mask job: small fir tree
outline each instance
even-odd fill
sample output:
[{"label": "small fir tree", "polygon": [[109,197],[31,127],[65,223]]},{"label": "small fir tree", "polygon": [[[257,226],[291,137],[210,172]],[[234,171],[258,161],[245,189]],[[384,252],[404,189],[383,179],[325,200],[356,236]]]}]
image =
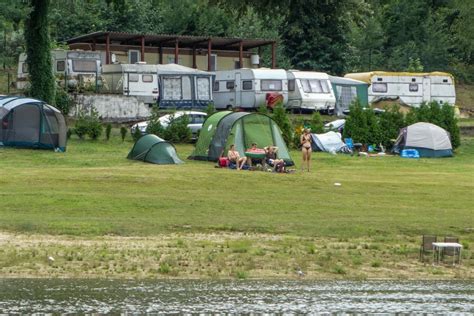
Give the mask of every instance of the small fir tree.
[{"label": "small fir tree", "polygon": [[290,144],[292,143],[293,133],[291,124],[289,119],[282,104],[278,103],[275,107],[273,113],[273,120],[276,122],[280,129],[282,133],[283,138],[286,144]]}]

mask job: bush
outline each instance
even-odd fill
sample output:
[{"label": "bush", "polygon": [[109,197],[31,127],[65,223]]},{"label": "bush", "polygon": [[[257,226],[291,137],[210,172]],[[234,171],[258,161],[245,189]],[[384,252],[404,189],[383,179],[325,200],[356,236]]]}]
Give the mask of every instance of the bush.
[{"label": "bush", "polygon": [[126,127],[122,126],[121,125],[120,131],[122,142],[124,142],[126,136],[128,131]]},{"label": "bush", "polygon": [[55,107],[61,111],[63,115],[68,115],[70,111],[70,110],[74,104],[74,101],[69,95],[63,88],[57,87],[55,97]]},{"label": "bush", "polygon": [[101,123],[99,118],[98,113],[95,109],[91,109],[91,114],[87,114],[83,111],[80,112],[78,118],[76,122],[74,131],[80,139],[84,139],[84,136],[87,135],[94,140],[98,139],[102,133],[103,127]]},{"label": "bush", "polygon": [[282,104],[278,103],[275,107],[273,113],[273,120],[276,122],[280,129],[282,133],[283,138],[286,144],[290,145],[292,142],[293,138],[293,134],[292,127],[284,108]]},{"label": "bush", "polygon": [[381,142],[384,146],[388,148],[394,145],[392,141],[398,138],[399,130],[405,126],[405,123],[403,115],[400,111],[400,107],[395,104],[389,109],[385,112],[380,115],[379,120],[380,129],[381,137],[382,141]]},{"label": "bush", "polygon": [[261,104],[257,109],[257,111],[258,113],[267,115],[269,112],[267,106],[265,104]]},{"label": "bush", "polygon": [[161,124],[159,120],[159,118],[158,107],[153,107],[151,117],[147,126],[146,133],[156,135],[162,138],[164,138],[164,129]]},{"label": "bush", "polygon": [[207,114],[207,116],[211,116],[213,114],[217,112],[215,107],[213,103],[211,102],[210,102],[207,107],[205,111]]},{"label": "bush", "polygon": [[321,134],[319,133],[324,133],[324,124],[321,116],[319,112],[317,111],[316,110],[312,116],[310,124],[311,132]]},{"label": "bush", "polygon": [[347,118],[345,124],[344,131],[344,138],[352,138],[354,142],[358,142],[360,143],[367,144],[369,139],[368,134],[368,127],[366,117],[364,113],[364,109],[357,98],[350,106],[350,114]]},{"label": "bush", "polygon": [[186,142],[190,142],[192,134],[191,131],[187,125],[189,124],[189,116],[187,115],[180,116],[180,117],[175,119],[173,115],[170,118],[170,123],[164,131],[164,138],[169,141],[175,143]]},{"label": "bush", "polygon": [[72,130],[74,129],[68,128],[67,133],[66,135],[68,140],[69,140],[74,131]]},{"label": "bush", "polygon": [[106,139],[107,141],[110,139],[111,129],[112,131],[112,126],[109,122],[106,126]]},{"label": "bush", "polygon": [[139,128],[135,128],[134,133],[133,131],[132,137],[135,142],[142,136],[142,134]]}]

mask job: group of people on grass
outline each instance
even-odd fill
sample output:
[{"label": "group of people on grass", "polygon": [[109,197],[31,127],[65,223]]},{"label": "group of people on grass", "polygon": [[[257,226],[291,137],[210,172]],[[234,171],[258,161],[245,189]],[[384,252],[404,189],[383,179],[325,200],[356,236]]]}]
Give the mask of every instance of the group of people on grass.
[{"label": "group of people on grass", "polygon": [[[231,164],[234,164],[237,170],[241,170],[245,168],[249,168],[258,164],[262,165],[263,167],[268,166],[275,170],[280,170],[282,166],[284,171],[285,163],[283,159],[279,159],[277,156],[278,147],[271,145],[263,148],[265,154],[263,158],[253,158],[245,156],[241,157],[234,144],[231,144],[227,154],[227,158]],[[302,164],[301,168],[302,172],[306,168],[309,173],[310,169],[311,154],[312,150],[311,148],[312,138],[309,129],[305,129],[300,138],[300,142],[302,149]],[[246,151],[250,152],[258,150],[256,143],[252,143],[251,147]]]}]

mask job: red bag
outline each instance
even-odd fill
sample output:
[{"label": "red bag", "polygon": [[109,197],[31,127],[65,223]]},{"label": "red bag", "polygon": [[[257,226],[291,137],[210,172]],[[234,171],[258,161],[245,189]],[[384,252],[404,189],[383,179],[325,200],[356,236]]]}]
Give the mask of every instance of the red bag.
[{"label": "red bag", "polygon": [[219,168],[220,167],[224,168],[228,167],[229,163],[229,161],[227,157],[220,157],[218,161]]}]

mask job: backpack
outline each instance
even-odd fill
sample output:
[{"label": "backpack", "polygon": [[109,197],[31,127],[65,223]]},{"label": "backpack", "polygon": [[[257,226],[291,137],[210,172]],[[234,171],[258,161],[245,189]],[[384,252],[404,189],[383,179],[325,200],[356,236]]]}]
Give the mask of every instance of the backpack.
[{"label": "backpack", "polygon": [[219,167],[224,168],[228,167],[230,162],[228,158],[226,157],[220,157],[218,161],[218,165]]}]

